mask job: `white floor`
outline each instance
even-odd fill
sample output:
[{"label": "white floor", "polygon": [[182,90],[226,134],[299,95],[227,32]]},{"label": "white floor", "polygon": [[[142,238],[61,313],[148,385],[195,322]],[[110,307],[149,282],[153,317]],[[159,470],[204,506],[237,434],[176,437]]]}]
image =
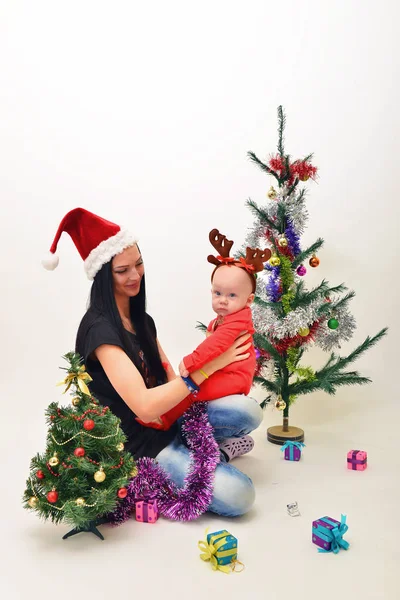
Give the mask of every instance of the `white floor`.
[{"label": "white floor", "polygon": [[[362,392],[357,392],[350,403],[343,396],[338,399],[309,398],[306,411],[296,407],[293,424],[306,426],[306,446],[300,463],[284,462],[279,447],[267,443],[265,434],[267,425],[278,421],[281,415],[268,409],[264,424],[255,432],[256,446],[251,454],[237,460],[236,464],[253,478],[257,491],[257,499],[253,510],[245,517],[231,520],[209,515],[189,524],[180,524],[160,519],[154,526],[133,521],[119,528],[102,527],[106,540],[102,542],[93,536],[83,534],[62,542],[61,536],[68,529],[41,522],[33,515],[22,509],[20,499],[29,460],[14,450],[30,424],[14,422],[15,430],[9,429],[5,432],[8,450],[3,479],[1,540],[2,554],[1,597],[9,599],[32,599],[36,597],[63,600],[69,598],[168,598],[189,596],[194,599],[207,598],[248,598],[252,595],[270,600],[305,599],[373,599],[398,600],[400,596],[395,569],[399,570],[400,553],[399,498],[399,455],[395,413],[377,402],[372,408],[361,407]],[[207,527],[212,531],[227,527],[239,540],[239,559],[246,564],[245,572],[228,575],[212,571],[209,565],[200,560],[197,545]],[[327,515],[338,518],[346,513],[349,527],[346,539],[352,544],[349,550],[338,555],[320,554],[311,542],[311,524],[313,519]],[[353,472],[346,469],[346,452],[355,447],[368,450],[369,467],[365,472]],[[286,503],[297,500],[302,516],[292,519],[286,512]],[[333,402],[331,418],[327,417],[328,402]],[[324,414],[319,412],[319,401],[324,403]]]}]

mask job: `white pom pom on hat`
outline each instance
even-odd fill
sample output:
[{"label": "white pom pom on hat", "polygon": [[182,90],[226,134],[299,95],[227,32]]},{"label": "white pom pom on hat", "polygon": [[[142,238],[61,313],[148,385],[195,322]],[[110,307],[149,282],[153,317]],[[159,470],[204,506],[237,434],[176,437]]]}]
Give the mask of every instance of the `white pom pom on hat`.
[{"label": "white pom pom on hat", "polygon": [[112,258],[138,241],[131,233],[117,225],[98,216],[82,208],[75,208],[65,215],[60,224],[48,254],[42,261],[43,267],[48,270],[53,270],[58,266],[59,258],[56,254],[58,243],[63,232],[69,233],[81,257],[84,261],[84,265],[88,278],[92,280],[105,263],[109,262]]},{"label": "white pom pom on hat", "polygon": [[52,271],[57,268],[57,267],[59,263],[59,257],[55,254],[48,252],[43,258],[41,262],[42,266],[47,270]]}]

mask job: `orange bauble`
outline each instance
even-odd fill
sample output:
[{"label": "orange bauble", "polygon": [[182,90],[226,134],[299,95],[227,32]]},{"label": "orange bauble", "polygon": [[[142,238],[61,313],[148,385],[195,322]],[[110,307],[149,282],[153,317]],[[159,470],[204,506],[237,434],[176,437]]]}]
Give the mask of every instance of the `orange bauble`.
[{"label": "orange bauble", "polygon": [[309,263],[311,267],[318,267],[320,263],[320,260],[315,256],[314,256],[310,258]]}]

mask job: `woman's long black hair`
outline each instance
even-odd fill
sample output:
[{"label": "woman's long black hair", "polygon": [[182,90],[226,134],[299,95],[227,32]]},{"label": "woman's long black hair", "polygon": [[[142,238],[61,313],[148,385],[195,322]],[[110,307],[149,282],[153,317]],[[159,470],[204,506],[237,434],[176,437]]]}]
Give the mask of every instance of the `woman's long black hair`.
[{"label": "woman's long black hair", "polygon": [[[108,261],[95,276],[90,293],[90,308],[106,317],[117,330],[119,334],[126,352],[144,377],[141,361],[137,354],[132,336],[124,327],[116,303],[114,294],[111,261]],[[151,321],[146,312],[146,299],[145,276],[142,276],[139,293],[134,297],[130,297],[130,316],[133,327],[136,333],[136,337],[148,365],[150,375],[156,378],[158,384],[165,383],[167,379],[162,363],[157,344],[155,334],[151,326]]]}]

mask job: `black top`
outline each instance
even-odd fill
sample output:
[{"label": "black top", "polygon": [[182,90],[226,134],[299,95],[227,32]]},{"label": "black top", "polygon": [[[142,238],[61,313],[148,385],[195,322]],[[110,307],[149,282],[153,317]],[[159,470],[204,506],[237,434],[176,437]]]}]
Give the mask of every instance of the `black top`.
[{"label": "black top", "polygon": [[[121,426],[127,438],[125,449],[131,453],[136,458],[145,456],[153,458],[170,443],[177,433],[177,427],[175,423],[168,431],[157,430],[140,425],[135,419],[135,415],[113,387],[99,361],[93,357],[93,353],[101,344],[108,344],[118,346],[124,349],[123,343],[117,329],[108,321],[106,317],[90,308],[83,318],[79,327],[76,344],[76,350],[83,358],[87,371],[93,380],[89,386],[93,394],[103,406],[109,406],[112,412],[121,419]],[[132,338],[134,350],[137,354],[138,362],[142,365],[141,373],[147,387],[154,387],[157,383],[154,378],[150,376],[145,358],[135,335],[128,332]],[[156,329],[153,319],[146,314],[151,329],[156,337]]]}]

